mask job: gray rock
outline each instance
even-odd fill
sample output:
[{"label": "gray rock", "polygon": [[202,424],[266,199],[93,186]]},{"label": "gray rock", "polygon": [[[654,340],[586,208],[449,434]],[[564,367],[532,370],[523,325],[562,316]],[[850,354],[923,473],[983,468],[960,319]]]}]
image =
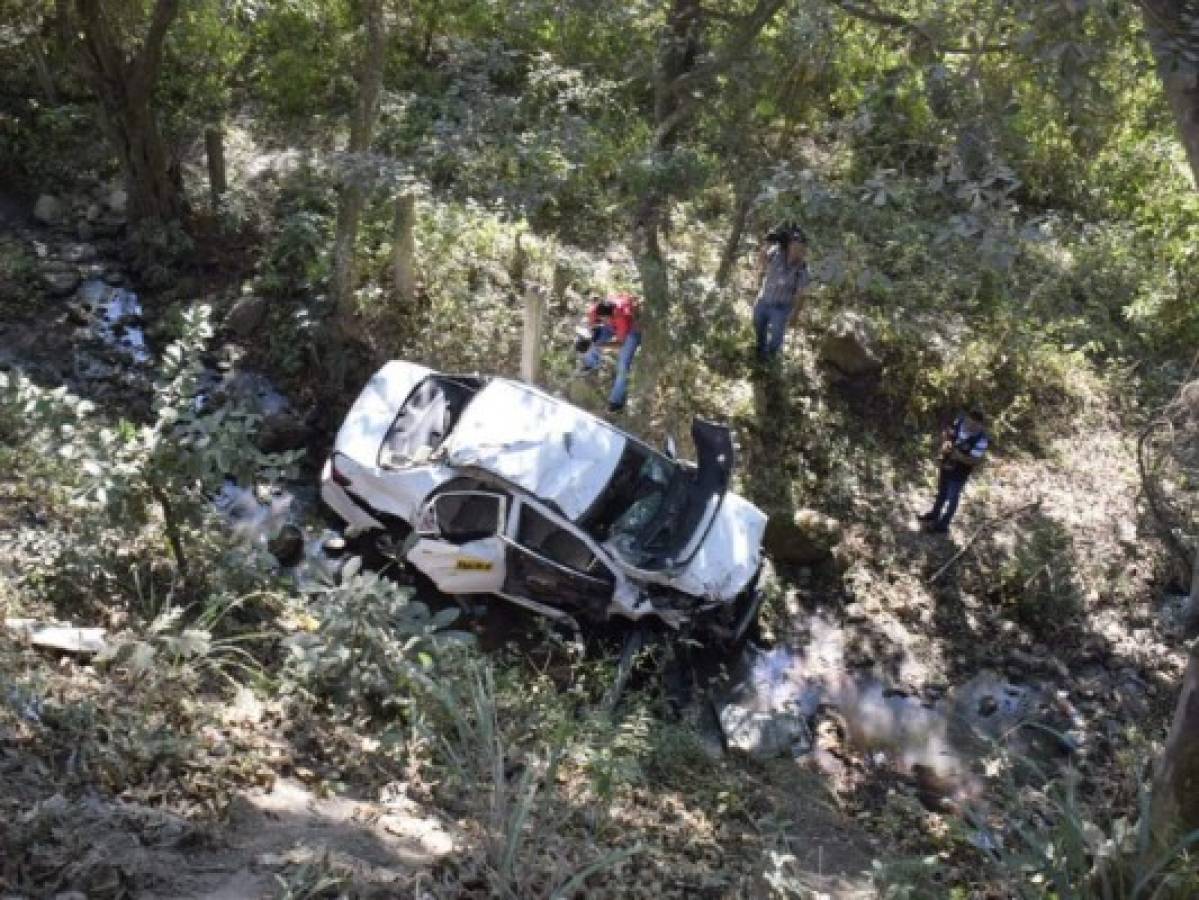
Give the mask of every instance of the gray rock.
[{"label": "gray rock", "polygon": [[62,219],[65,209],[63,202],[55,196],[47,194],[42,194],[37,199],[33,213],[35,220],[46,225],[55,225]]},{"label": "gray rock", "polygon": [[728,704],[719,710],[718,716],[726,745],[729,749],[746,753],[758,759],[766,759],[784,755],[809,752],[811,748],[811,736],[805,720],[794,713],[782,712],[760,712],[735,704]]},{"label": "gray rock", "polygon": [[128,196],[126,191],[122,188],[115,188],[109,192],[105,198],[105,204],[115,214],[122,216],[126,213],[127,209]]},{"label": "gray rock", "polygon": [[89,242],[95,238],[95,230],[90,221],[85,219],[78,222],[76,228],[76,232],[77,236],[81,242]]},{"label": "gray rock", "polygon": [[90,262],[96,259],[97,255],[97,251],[94,245],[86,242],[81,242],[66,245],[63,249],[62,254],[63,258],[69,262],[77,264]]},{"label": "gray rock", "polygon": [[283,566],[288,567],[298,564],[303,557],[304,549],[304,533],[298,526],[289,523],[284,525],[276,536],[268,540],[267,549]]},{"label": "gray rock", "polygon": [[42,280],[51,296],[56,297],[63,297],[68,296],[76,290],[80,282],[80,275],[75,271],[64,267],[60,268],[45,269],[41,274]]},{"label": "gray rock", "polygon": [[790,516],[780,515],[771,516],[768,521],[763,544],[772,558],[777,562],[801,566],[821,563],[831,558],[833,549],[841,537],[842,528],[837,520],[814,510],[803,509]]},{"label": "gray rock", "polygon": [[268,415],[263,419],[256,444],[261,451],[269,453],[283,452],[305,448],[309,437],[309,430],[300,419],[288,412],[279,412]]},{"label": "gray rock", "polygon": [[94,202],[89,204],[85,212],[85,218],[90,223],[97,221],[100,217],[102,213],[102,207],[97,203]]},{"label": "gray rock", "polygon": [[268,309],[268,303],[266,299],[258,296],[244,296],[237,301],[230,311],[226,319],[226,326],[237,336],[244,339],[253,336],[260,328],[265,320]]},{"label": "gray rock", "polygon": [[873,328],[867,319],[858,313],[842,312],[834,320],[822,338],[819,350],[819,359],[845,375],[863,375],[879,371],[882,367],[876,336]]}]

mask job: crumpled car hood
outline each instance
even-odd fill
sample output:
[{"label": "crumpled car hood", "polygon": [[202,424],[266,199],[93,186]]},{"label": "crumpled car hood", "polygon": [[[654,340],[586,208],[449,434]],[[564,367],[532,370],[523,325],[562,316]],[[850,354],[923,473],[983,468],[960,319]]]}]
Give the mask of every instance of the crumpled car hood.
[{"label": "crumpled car hood", "polygon": [[572,522],[586,512],[611,479],[628,439],[598,418],[528,386],[498,378],[482,389],[466,408],[444,446],[449,465],[480,468],[505,479],[555,506]]},{"label": "crumpled car hood", "polygon": [[670,579],[670,583],[681,590],[713,600],[731,600],[741,592],[754,576],[762,562],[762,541],[768,516],[747,500],[733,493],[726,493],[719,510],[698,550],[683,569]]}]

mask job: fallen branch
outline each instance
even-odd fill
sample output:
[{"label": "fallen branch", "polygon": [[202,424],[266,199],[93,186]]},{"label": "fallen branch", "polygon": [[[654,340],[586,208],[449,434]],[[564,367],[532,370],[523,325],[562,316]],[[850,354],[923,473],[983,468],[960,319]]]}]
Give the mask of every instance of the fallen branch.
[{"label": "fallen branch", "polygon": [[1011,512],[987,518],[975,530],[960,549],[928,579],[928,583],[934,583],[960,559],[973,545],[976,539],[993,523],[1000,520],[1016,520],[1029,511],[1040,507],[1042,500],[1039,498]]}]

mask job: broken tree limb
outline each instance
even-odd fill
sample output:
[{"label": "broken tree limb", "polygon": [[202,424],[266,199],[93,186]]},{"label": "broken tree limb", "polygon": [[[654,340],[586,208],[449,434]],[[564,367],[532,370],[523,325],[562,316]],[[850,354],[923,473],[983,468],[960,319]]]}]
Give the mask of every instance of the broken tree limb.
[{"label": "broken tree limb", "polygon": [[1041,505],[1041,497],[1017,509],[1012,512],[987,518],[975,530],[959,550],[928,579],[928,583],[933,584],[952,567],[966,552],[970,550],[977,538],[994,523],[1001,520],[1014,520]]}]

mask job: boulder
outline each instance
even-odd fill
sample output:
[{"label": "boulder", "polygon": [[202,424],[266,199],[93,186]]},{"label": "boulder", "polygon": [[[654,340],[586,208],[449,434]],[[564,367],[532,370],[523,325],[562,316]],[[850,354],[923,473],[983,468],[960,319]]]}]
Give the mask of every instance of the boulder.
[{"label": "boulder", "polygon": [[61,265],[44,269],[41,274],[42,281],[50,295],[54,297],[63,297],[68,296],[76,290],[80,282],[80,277],[77,271]]},{"label": "boulder", "polygon": [[119,216],[125,215],[127,208],[128,196],[126,191],[122,188],[115,188],[109,192],[105,198],[105,204],[112,212]]},{"label": "boulder", "polygon": [[814,510],[803,509],[790,516],[776,515],[769,517],[763,543],[774,562],[800,566],[816,564],[829,560],[833,554],[833,550],[841,538],[841,524],[835,519]]},{"label": "boulder", "polygon": [[250,338],[257,332],[264,322],[268,309],[268,304],[265,298],[250,295],[241,297],[234,305],[226,318],[226,325],[233,334],[242,339]]},{"label": "boulder", "polygon": [[256,443],[257,448],[269,454],[305,448],[309,437],[309,430],[302,420],[288,412],[278,412],[263,417]]},{"label": "boulder", "polygon": [[55,196],[47,194],[42,194],[37,199],[33,213],[35,220],[46,225],[55,225],[62,219],[65,209],[63,202]]},{"label": "boulder", "polygon": [[718,715],[726,746],[731,750],[743,752],[757,759],[764,759],[807,752],[811,749],[811,737],[806,721],[794,712],[758,711],[736,704],[728,704],[720,709]]},{"label": "boulder", "polygon": [[62,254],[64,259],[72,263],[82,263],[89,262],[96,259],[97,255],[97,251],[95,246],[86,242],[70,243],[63,247]]},{"label": "boulder", "polygon": [[878,349],[877,337],[872,326],[866,318],[855,312],[842,312],[834,320],[822,338],[819,350],[819,359],[843,374],[853,376],[873,373],[882,369],[882,361]]}]

